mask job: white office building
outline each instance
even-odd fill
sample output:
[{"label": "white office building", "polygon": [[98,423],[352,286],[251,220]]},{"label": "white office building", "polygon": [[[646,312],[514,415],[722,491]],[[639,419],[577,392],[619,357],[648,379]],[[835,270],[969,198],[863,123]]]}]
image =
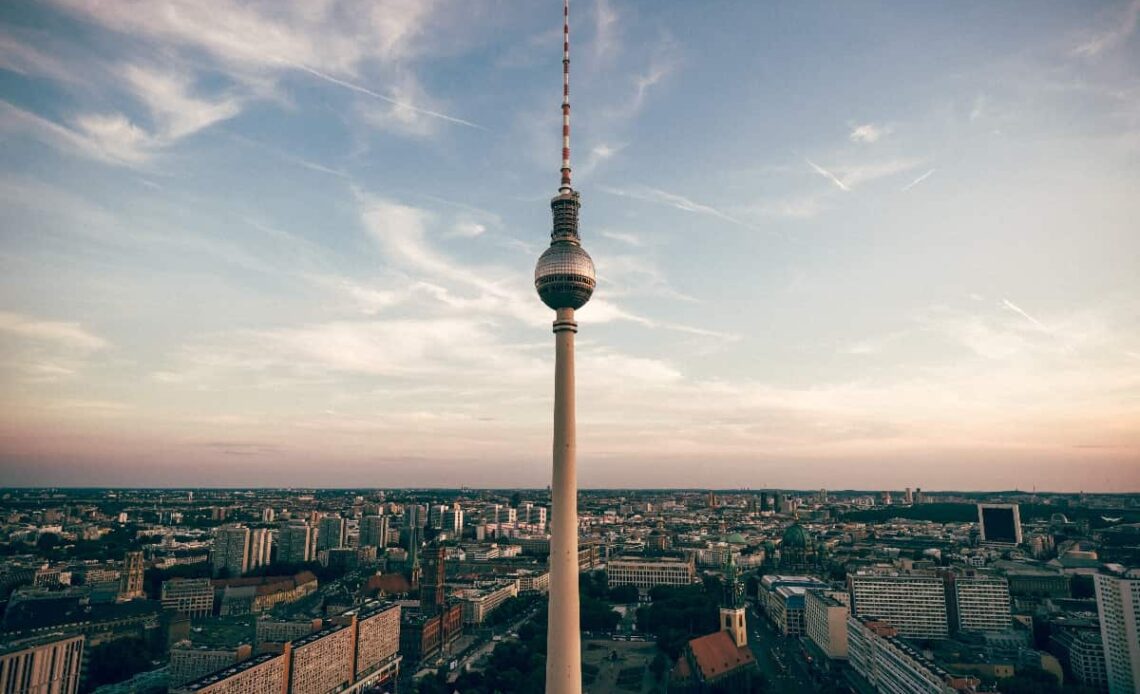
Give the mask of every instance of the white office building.
[{"label": "white office building", "polygon": [[1140,570],[1134,569],[1122,577],[1098,573],[1094,578],[1109,694],[1140,694]]},{"label": "white office building", "polygon": [[993,576],[974,576],[970,577],[956,577],[953,581],[953,592],[956,608],[957,628],[962,631],[979,632],[1001,632],[1010,629],[1012,622],[1008,582],[1005,578]]},{"label": "white office building", "polygon": [[857,573],[849,576],[852,613],[858,616],[872,616],[891,624],[902,636],[928,638],[944,638],[948,636],[948,620],[944,582],[939,576],[913,575],[890,575]]}]

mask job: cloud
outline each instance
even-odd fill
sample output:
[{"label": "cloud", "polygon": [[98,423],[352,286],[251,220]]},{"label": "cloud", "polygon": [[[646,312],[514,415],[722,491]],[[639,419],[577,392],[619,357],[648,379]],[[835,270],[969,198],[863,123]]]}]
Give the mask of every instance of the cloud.
[{"label": "cloud", "polygon": [[191,82],[187,75],[169,71],[164,71],[132,64],[122,67],[120,73],[125,82],[150,111],[156,127],[158,139],[167,144],[173,141],[193,134],[213,124],[233,117],[241,111],[240,100],[227,96],[215,101],[193,96]]},{"label": "cloud", "polygon": [[1071,51],[1071,55],[1087,58],[1094,58],[1102,53],[1122,44],[1135,33],[1140,17],[1140,0],[1132,0],[1125,9],[1123,15],[1112,20],[1113,26],[1112,28],[1092,36]]},{"label": "cloud", "polygon": [[850,192],[851,188],[832,172],[820,166],[809,159],[805,159],[806,162],[815,172],[831,181],[833,184],[841,190],[846,192]]},{"label": "cloud", "polygon": [[617,39],[618,31],[618,15],[607,0],[597,0],[595,4],[594,25],[593,58],[597,64],[604,62],[614,54],[619,46]]},{"label": "cloud", "polygon": [[150,160],[157,145],[152,137],[121,114],[85,114],[77,117],[70,128],[19,108],[7,102],[0,102],[0,129],[26,133],[48,144],[64,151],[116,165],[139,166]]},{"label": "cloud", "polygon": [[640,247],[644,245],[640,237],[635,234],[603,229],[598,231],[600,236],[631,246]]},{"label": "cloud", "polygon": [[474,238],[483,235],[486,231],[486,226],[480,223],[468,220],[462,220],[453,225],[451,235],[466,238]]},{"label": "cloud", "polygon": [[906,192],[924,181],[932,175],[936,170],[932,168],[925,172],[902,188],[901,187],[901,192]]},{"label": "cloud", "polygon": [[78,323],[70,322],[47,321],[12,312],[0,312],[0,331],[23,339],[49,343],[83,353],[88,353],[106,348],[108,344],[106,340],[89,332]]},{"label": "cloud", "polygon": [[878,126],[872,123],[859,125],[854,127],[849,135],[849,139],[854,142],[869,144],[874,143],[892,132],[891,126]]},{"label": "cloud", "polygon": [[893,159],[847,166],[833,170],[826,169],[809,159],[804,160],[816,173],[832,182],[836,187],[845,192],[850,192],[860,185],[910,170],[918,166],[921,162],[917,160],[907,159]]},{"label": "cloud", "polygon": [[390,127],[410,134],[423,135],[435,132],[422,117],[432,118],[471,128],[486,130],[481,126],[469,121],[415,105],[414,101],[427,99],[420,86],[409,75],[405,75],[402,82],[391,87],[393,96],[387,96],[359,85],[337,78],[301,64],[292,64],[296,68],[321,79],[384,102],[390,107],[382,110],[368,110],[364,112],[366,120],[377,127],[386,128]]},{"label": "cloud", "polygon": [[1015,313],[1023,317],[1032,324],[1038,328],[1047,332],[1049,331],[1035,318],[1018,306],[1004,297],[1002,300],[1002,306],[1006,309]]},{"label": "cloud", "polygon": [[601,190],[612,195],[634,199],[670,207],[680,210],[713,217],[742,226],[750,226],[721,210],[708,205],[696,202],[684,196],[645,186],[639,186],[631,188],[616,188],[602,185]]}]

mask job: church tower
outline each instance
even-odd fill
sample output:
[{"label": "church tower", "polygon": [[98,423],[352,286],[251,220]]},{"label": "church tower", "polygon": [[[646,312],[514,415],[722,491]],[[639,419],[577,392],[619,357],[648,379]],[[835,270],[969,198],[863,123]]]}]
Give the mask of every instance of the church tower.
[{"label": "church tower", "polygon": [[747,643],[747,632],[745,618],[745,606],[742,587],[738,579],[735,562],[731,550],[729,550],[725,574],[724,593],[719,613],[721,630],[728,632],[737,647],[745,647]]}]

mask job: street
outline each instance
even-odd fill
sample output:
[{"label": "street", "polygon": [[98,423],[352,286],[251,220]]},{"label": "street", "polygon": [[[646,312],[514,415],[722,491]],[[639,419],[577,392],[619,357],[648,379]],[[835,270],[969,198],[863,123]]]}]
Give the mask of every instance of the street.
[{"label": "street", "polygon": [[777,633],[762,614],[758,613],[754,606],[750,606],[746,616],[749,643],[761,671],[770,684],[771,691],[777,694],[785,693],[789,694],[810,691],[814,688],[812,676],[803,656],[797,639],[782,636]]}]

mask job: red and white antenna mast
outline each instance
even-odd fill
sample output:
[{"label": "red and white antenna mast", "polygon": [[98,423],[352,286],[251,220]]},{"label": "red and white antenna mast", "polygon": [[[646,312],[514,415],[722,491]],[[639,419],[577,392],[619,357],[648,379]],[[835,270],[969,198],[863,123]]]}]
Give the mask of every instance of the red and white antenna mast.
[{"label": "red and white antenna mast", "polygon": [[559,191],[562,193],[571,192],[570,142],[570,113],[569,90],[569,69],[570,65],[569,48],[569,0],[564,0],[564,40],[563,75],[564,79],[563,92],[562,113],[563,121],[562,132],[563,136],[562,149],[561,181]]}]

